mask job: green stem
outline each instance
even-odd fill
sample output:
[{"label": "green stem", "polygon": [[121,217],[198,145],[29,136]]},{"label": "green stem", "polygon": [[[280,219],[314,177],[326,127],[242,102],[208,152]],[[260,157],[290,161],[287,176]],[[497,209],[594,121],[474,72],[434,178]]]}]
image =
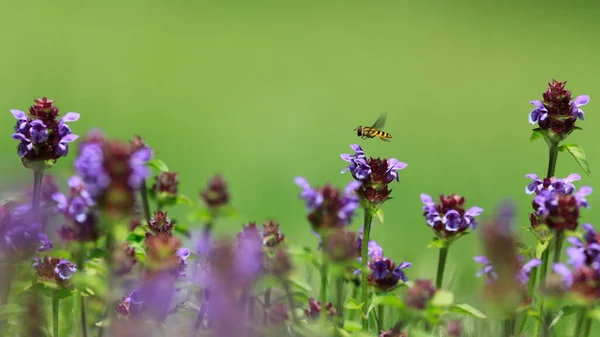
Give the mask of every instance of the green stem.
[{"label": "green stem", "polygon": [[[87,324],[85,304],[84,297],[82,293],[83,291],[83,282],[80,282],[79,287],[80,310],[80,315],[81,315],[80,319],[82,332],[82,337],[87,337]],[[83,275],[84,272],[85,249],[83,244],[80,244],[79,251],[77,255],[77,259],[76,263],[77,267]]]},{"label": "green stem", "polygon": [[575,334],[572,336],[577,337],[581,337],[581,333],[583,329],[585,320],[587,315],[587,311],[586,308],[581,308],[579,311],[577,319]]},{"label": "green stem", "polygon": [[512,337],[514,334],[515,325],[516,321],[514,317],[506,319],[505,319],[503,323],[503,337]]},{"label": "green stem", "polygon": [[561,254],[562,247],[564,239],[564,233],[565,232],[561,231],[556,233],[555,242],[555,247],[553,263],[559,263]]},{"label": "green stem", "polygon": [[[530,277],[528,283],[528,288],[527,294],[528,298],[533,298],[535,290],[535,287],[537,279],[538,268],[533,268],[531,272]],[[528,317],[526,313],[522,313],[519,317],[519,320],[518,329],[514,332],[517,336],[522,333],[523,330],[527,321]]]},{"label": "green stem", "polygon": [[[327,300],[328,275],[328,268],[329,270],[328,264],[325,256],[322,263],[321,276],[320,301],[323,309],[325,308],[328,301]],[[326,310],[321,310],[321,321],[326,324],[327,318]]]},{"label": "green stem", "polygon": [[146,221],[148,221],[151,219],[151,215],[148,197],[148,192],[145,179],[144,181],[143,179],[140,189],[140,196],[141,196],[144,215]]},{"label": "green stem", "polygon": [[368,271],[367,264],[368,266],[368,246],[370,239],[370,233],[372,218],[372,214],[370,208],[364,208],[364,220],[363,235],[361,251],[361,280],[360,284],[361,288],[361,298],[363,303],[362,309],[363,313],[362,318],[362,331],[368,331],[368,327],[369,323],[367,315],[367,311],[369,306],[368,299],[368,285],[367,281]]},{"label": "green stem", "polygon": [[[335,285],[336,295],[336,306],[335,306],[337,318],[337,325],[340,329],[343,328],[344,322],[344,313],[343,309],[344,297],[344,278],[343,274],[337,276]],[[326,310],[326,306],[322,304],[322,310]],[[339,330],[335,331],[339,334]]]},{"label": "green stem", "polygon": [[44,171],[42,170],[34,170],[33,173],[34,177],[34,181],[32,201],[32,211],[37,222],[38,219],[39,221],[39,213],[41,193],[41,188],[43,177]]},{"label": "green stem", "polygon": [[384,321],[385,310],[385,306],[383,305],[379,305],[378,308],[378,318],[379,316],[378,325],[378,331],[382,332],[385,328]]},{"label": "green stem", "polygon": [[555,173],[556,164],[558,155],[558,144],[556,143],[552,143],[554,144],[549,144],[549,161],[548,165],[547,178],[551,178]]},{"label": "green stem", "polygon": [[[589,337],[590,335],[591,327],[592,323],[592,319],[589,317],[586,317],[583,326],[584,324],[584,332],[582,337]],[[585,315],[587,316],[587,314]]]},{"label": "green stem", "polygon": [[445,268],[448,252],[449,247],[447,246],[443,246],[445,247],[440,248],[438,264],[436,280],[436,286],[437,290],[442,288],[443,279]]},{"label": "green stem", "polygon": [[53,326],[53,335],[54,337],[58,337],[59,336],[58,331],[59,333],[59,299],[57,295],[58,294],[53,294],[52,299],[52,306]]},{"label": "green stem", "polygon": [[[546,325],[544,311],[544,299],[540,294],[538,297],[538,309],[537,311],[539,319],[536,322],[534,330],[534,337],[538,337],[541,336],[542,330],[547,330],[545,327]],[[544,287],[545,283],[546,275],[548,267],[549,254],[550,248],[549,250],[549,246],[543,253],[541,258],[542,262],[540,273],[539,288]],[[541,329],[543,325],[545,329]]]},{"label": "green stem", "polygon": [[[352,294],[352,298],[356,300],[359,292],[360,288],[358,285],[354,285],[353,287]],[[350,310],[348,319],[353,322],[356,311],[357,310]]]},{"label": "green stem", "polygon": [[264,325],[268,325],[268,309],[270,308],[271,304],[271,299],[272,287],[271,289],[270,287],[265,290],[264,299],[264,306],[263,319],[263,323]]},{"label": "green stem", "polygon": [[[295,305],[293,297],[290,286],[290,282],[287,280],[282,280],[283,285],[285,290],[287,299],[288,301],[288,305],[290,306],[290,310],[292,314],[293,320],[296,325],[299,323],[298,317],[297,317],[295,309]],[[323,307],[324,309],[324,304]]]}]

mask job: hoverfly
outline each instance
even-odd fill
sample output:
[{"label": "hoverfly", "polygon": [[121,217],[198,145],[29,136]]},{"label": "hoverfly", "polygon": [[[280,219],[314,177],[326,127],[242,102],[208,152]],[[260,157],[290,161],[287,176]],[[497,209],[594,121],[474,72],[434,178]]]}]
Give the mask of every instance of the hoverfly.
[{"label": "hoverfly", "polygon": [[388,133],[380,130],[384,127],[386,122],[387,114],[383,113],[374,123],[371,127],[362,126],[358,126],[354,131],[356,131],[358,136],[362,138],[362,139],[373,138],[377,137],[383,141],[389,142],[392,137],[392,135]]}]

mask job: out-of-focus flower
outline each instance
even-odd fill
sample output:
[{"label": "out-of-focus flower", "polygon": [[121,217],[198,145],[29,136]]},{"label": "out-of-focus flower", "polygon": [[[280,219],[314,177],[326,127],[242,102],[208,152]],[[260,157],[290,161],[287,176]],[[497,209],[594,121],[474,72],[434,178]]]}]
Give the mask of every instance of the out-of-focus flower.
[{"label": "out-of-focus flower", "polygon": [[178,187],[179,183],[178,178],[178,174],[175,172],[163,172],[158,176],[156,177],[156,181],[152,187],[152,191],[154,195],[158,202],[162,204],[166,204],[171,202],[177,198],[178,192]]},{"label": "out-of-focus flower", "polygon": [[227,205],[229,202],[230,198],[227,184],[223,177],[218,175],[209,180],[208,186],[205,190],[201,191],[200,195],[203,200],[209,208],[215,209]]},{"label": "out-of-focus flower", "polygon": [[148,147],[135,147],[131,144],[105,139],[104,135],[97,131],[89,132],[86,139],[80,144],[79,153],[75,161],[75,170],[84,182],[92,198],[97,201],[99,206],[106,209],[114,215],[132,214],[135,204],[135,190],[139,189],[142,183],[148,176],[149,172],[146,164],[153,156],[152,150]]},{"label": "out-of-focus flower", "polygon": [[275,221],[269,220],[264,222],[263,227],[262,236],[263,234],[263,242],[265,246],[271,248],[277,246],[283,242],[286,236],[280,231],[279,224]]},{"label": "out-of-focus flower", "polygon": [[285,304],[284,304],[280,302],[272,306],[269,310],[269,318],[271,323],[276,324],[281,324],[288,320],[289,319],[288,308]]},{"label": "out-of-focus flower", "polygon": [[[321,314],[322,306],[321,302],[317,301],[311,297],[308,301],[308,308],[304,310],[305,316],[309,319],[315,319],[319,318]],[[337,311],[332,302],[327,303],[325,308],[327,316],[330,319],[336,316]]]},{"label": "out-of-focus flower", "polygon": [[[487,282],[492,283],[498,279],[498,274],[488,259],[484,256],[477,256],[473,259],[478,263],[483,264],[483,268],[477,273],[477,277],[480,277],[484,275],[487,276]],[[528,283],[531,272],[532,269],[537,267],[541,265],[541,260],[537,259],[532,259],[526,263],[522,265],[520,270],[515,277],[520,284],[524,286]],[[522,261],[522,257],[520,255],[518,260]]]},{"label": "out-of-focus flower", "polygon": [[300,197],[305,200],[306,206],[309,213],[308,218],[312,226],[313,231],[319,234],[337,228],[344,227],[349,225],[359,205],[359,200],[354,191],[360,186],[360,182],[354,181],[348,184],[343,192],[328,184],[323,187],[312,188],[308,182],[303,177],[295,177],[296,184],[302,189]]},{"label": "out-of-focus flower", "polygon": [[154,234],[163,233],[170,235],[172,230],[175,225],[167,216],[167,213],[160,210],[154,212],[154,216],[148,221],[148,225],[151,230]]},{"label": "out-of-focus flower", "polygon": [[547,89],[543,94],[543,101],[537,100],[530,101],[534,108],[529,115],[529,122],[532,124],[538,124],[541,129],[550,130],[557,134],[563,139],[571,133],[575,127],[575,123],[578,118],[584,120],[584,111],[580,108],[590,102],[590,97],[587,95],[581,95],[572,100],[570,91],[565,89],[566,81],[560,82],[553,79],[549,84]]},{"label": "out-of-focus flower", "polygon": [[135,249],[128,244],[124,243],[121,247],[121,249],[117,249],[113,255],[113,258],[117,267],[116,267],[114,272],[117,276],[126,274],[130,272],[134,266],[138,261],[135,254]]},{"label": "out-of-focus flower", "polygon": [[52,249],[53,245],[46,234],[43,233],[41,224],[33,219],[33,212],[31,212],[31,206],[27,204],[18,204],[13,202],[10,202],[0,205],[0,260],[17,259],[24,257],[30,256],[36,251],[40,252]]},{"label": "out-of-focus flower", "polygon": [[585,224],[581,226],[585,229],[584,241],[576,237],[570,237],[566,240],[572,245],[565,250],[569,258],[569,264],[576,268],[578,268],[584,265],[596,267],[595,268],[600,270],[600,236],[591,224]]},{"label": "out-of-focus flower", "polygon": [[588,186],[584,186],[577,190],[573,183],[581,178],[578,174],[572,174],[562,180],[556,177],[541,179],[536,174],[528,174],[526,177],[533,180],[526,188],[526,193],[535,195],[532,205],[535,212],[530,217],[532,226],[535,227],[541,224],[545,224],[552,229],[556,231],[573,230],[577,228],[580,214],[580,209],[589,207],[586,197],[592,192],[592,188]]},{"label": "out-of-focus flower", "polygon": [[436,288],[430,280],[419,279],[415,280],[413,285],[408,291],[405,297],[405,301],[408,306],[417,309],[421,310],[425,308],[428,301],[432,299],[436,291]]},{"label": "out-of-focus flower", "polygon": [[349,145],[355,153],[351,155],[342,153],[341,158],[345,161],[350,163],[348,167],[343,170],[342,173],[349,171],[355,179],[361,183],[356,193],[361,199],[370,204],[373,208],[377,208],[387,200],[391,191],[387,186],[394,180],[399,181],[398,171],[407,167],[407,164],[400,161],[394,158],[389,159],[373,158],[371,157],[367,158],[362,148],[356,144]]},{"label": "out-of-focus flower", "polygon": [[440,203],[436,204],[432,197],[426,194],[421,194],[421,199],[424,205],[423,209],[425,218],[428,225],[432,227],[437,236],[441,238],[446,238],[453,237],[463,232],[469,228],[475,229],[477,226],[477,222],[475,218],[483,212],[483,209],[475,206],[465,210],[465,198],[455,194],[446,196],[441,194],[440,199]]},{"label": "out-of-focus flower", "polygon": [[62,193],[58,192],[53,194],[52,197],[57,203],[57,210],[64,214],[67,218],[75,221],[81,223],[85,222],[90,211],[90,208],[94,206],[95,204],[86,188],[85,184],[81,178],[77,176],[73,176],[69,178],[68,183],[70,190],[70,196],[68,197]]},{"label": "out-of-focus flower", "polygon": [[77,270],[76,265],[65,259],[51,257],[37,258],[37,257],[32,260],[32,267],[37,270],[39,278],[45,281],[53,281],[60,285],[65,285],[71,277],[73,273]]},{"label": "out-of-focus flower", "polygon": [[339,228],[329,235],[324,245],[323,249],[328,258],[335,263],[343,263],[348,262],[356,258],[356,249],[355,245],[357,237],[355,233],[348,231],[344,228]]},{"label": "out-of-focus flower", "polygon": [[[59,192],[59,188],[57,184],[53,175],[45,173],[42,179],[42,182],[40,188],[40,199],[41,203],[53,202],[52,195]],[[34,187],[31,183],[26,189],[24,194],[25,198],[22,203],[28,203],[32,201]]]},{"label": "out-of-focus flower", "polygon": [[447,323],[446,328],[447,335],[450,337],[458,337],[462,336],[463,330],[462,325],[460,321],[454,320]]},{"label": "out-of-focus flower", "polygon": [[[12,138],[19,141],[17,152],[26,167],[36,169],[44,169],[54,164],[56,160],[68,154],[69,144],[79,137],[72,133],[70,128],[67,123],[77,121],[81,115],[74,112],[69,112],[59,119],[59,109],[52,104],[55,102],[44,97],[38,99],[34,99],[35,103],[29,109],[29,115],[21,110],[9,110],[17,121],[14,128],[15,132],[12,136]],[[41,168],[37,166],[41,162],[43,163]]]}]

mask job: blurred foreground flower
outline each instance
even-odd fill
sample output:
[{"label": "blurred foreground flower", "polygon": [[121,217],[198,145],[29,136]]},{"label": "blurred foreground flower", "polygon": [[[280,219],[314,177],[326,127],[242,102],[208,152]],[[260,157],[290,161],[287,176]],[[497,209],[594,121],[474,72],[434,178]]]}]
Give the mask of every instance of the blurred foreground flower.
[{"label": "blurred foreground flower", "polygon": [[77,268],[73,263],[65,259],[50,257],[45,257],[43,258],[33,258],[32,267],[37,270],[39,278],[44,281],[52,281],[59,285],[65,286]]},{"label": "blurred foreground flower", "polygon": [[11,202],[0,205],[0,261],[15,260],[31,256],[35,251],[40,252],[52,249],[53,245],[46,234],[43,233],[41,224],[34,220],[34,215],[31,211],[31,206],[27,204],[19,204]]}]

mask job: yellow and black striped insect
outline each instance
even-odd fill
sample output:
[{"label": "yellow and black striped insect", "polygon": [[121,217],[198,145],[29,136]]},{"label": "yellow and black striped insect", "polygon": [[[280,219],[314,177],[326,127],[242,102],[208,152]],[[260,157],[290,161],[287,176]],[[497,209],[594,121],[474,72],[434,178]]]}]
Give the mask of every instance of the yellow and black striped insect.
[{"label": "yellow and black striped insect", "polygon": [[383,141],[389,142],[392,137],[392,135],[388,133],[380,130],[384,127],[387,118],[387,114],[383,113],[375,122],[372,126],[368,127],[364,126],[359,126],[353,131],[356,131],[358,136],[362,138],[362,139],[373,138],[377,137]]}]

